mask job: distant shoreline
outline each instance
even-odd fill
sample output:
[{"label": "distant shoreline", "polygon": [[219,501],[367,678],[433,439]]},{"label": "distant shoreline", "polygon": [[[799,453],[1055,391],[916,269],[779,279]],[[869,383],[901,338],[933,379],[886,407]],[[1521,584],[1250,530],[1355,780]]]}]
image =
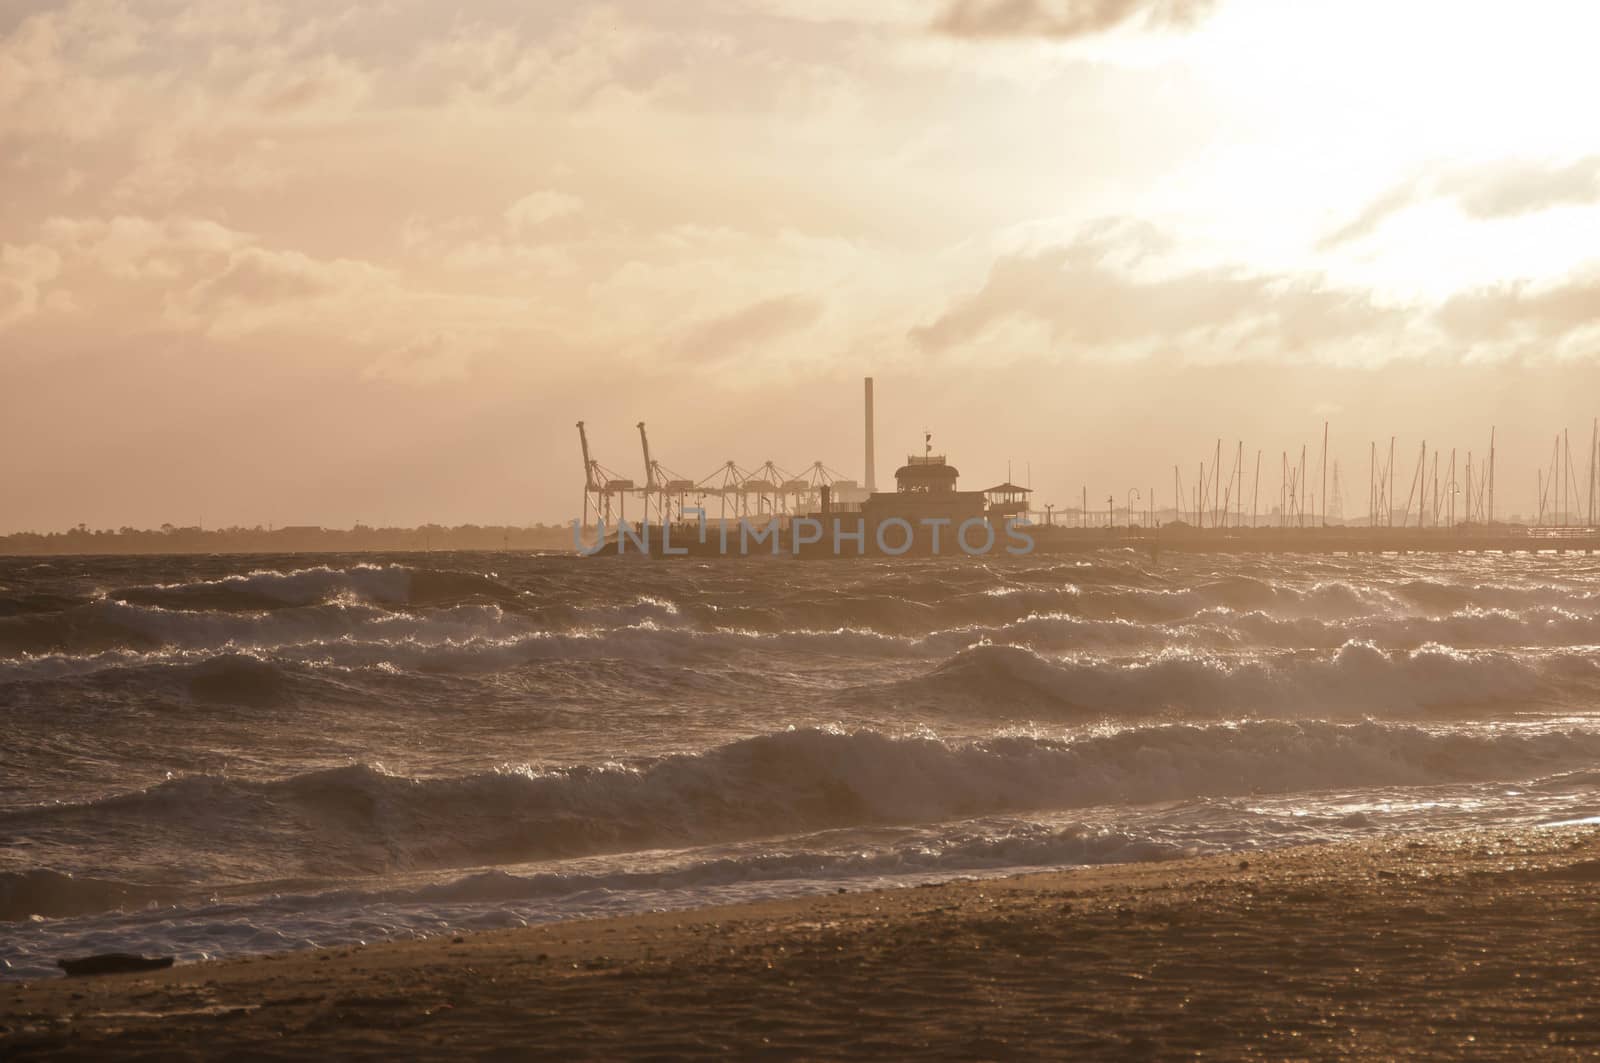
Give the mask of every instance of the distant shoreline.
[{"label": "distant shoreline", "polygon": [[[161,529],[78,529],[47,533],[22,532],[0,537],[0,557],[283,555],[484,552],[550,553],[579,556],[571,524],[523,526],[427,525],[411,528],[373,528],[331,529],[314,526],[208,529],[165,526]],[[1600,528],[1535,528],[1512,523],[1444,528],[1334,526],[1314,527],[1201,528],[1174,521],[1155,530],[1141,527],[1083,528],[1034,524],[1030,529],[1037,556],[1123,549],[1147,553],[1246,554],[1550,554],[1600,552]],[[701,546],[688,552],[695,559],[742,556],[737,549],[727,555]],[[758,545],[753,556],[794,556],[785,539],[782,550]],[[636,554],[662,560],[659,539]],[[618,553],[613,542],[600,551],[603,556]],[[594,529],[585,529],[585,542],[593,541]]]},{"label": "distant shoreline", "polygon": [[351,529],[331,529],[314,526],[287,526],[279,528],[227,528],[211,530],[168,526],[151,530],[125,528],[114,530],[73,529],[65,532],[40,533],[26,532],[0,536],[0,556],[23,557],[56,556],[128,556],[253,554],[257,555],[462,552],[573,552],[572,533],[568,525],[535,525],[528,526],[428,525],[411,528],[374,528],[359,525]]}]

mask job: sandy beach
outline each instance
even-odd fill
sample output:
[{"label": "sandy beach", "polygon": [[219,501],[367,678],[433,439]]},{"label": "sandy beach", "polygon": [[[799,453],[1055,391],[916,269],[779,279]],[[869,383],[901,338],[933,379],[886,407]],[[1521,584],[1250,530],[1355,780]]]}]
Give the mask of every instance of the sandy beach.
[{"label": "sandy beach", "polygon": [[1600,923],[1593,894],[1600,877],[1600,828],[1574,825],[1522,833],[1478,832],[1069,871],[607,920],[568,922],[512,931],[185,966],[154,974],[51,980],[0,988],[0,1054],[10,1058],[249,1056],[253,1058],[373,1057],[724,1058],[1326,1058],[1335,1056],[1461,1058],[1579,1058],[1600,1051]]}]

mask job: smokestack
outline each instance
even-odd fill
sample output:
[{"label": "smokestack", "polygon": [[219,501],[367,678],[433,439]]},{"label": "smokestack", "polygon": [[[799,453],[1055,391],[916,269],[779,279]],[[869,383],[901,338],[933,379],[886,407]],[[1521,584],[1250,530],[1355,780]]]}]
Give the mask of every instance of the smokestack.
[{"label": "smokestack", "polygon": [[864,383],[865,421],[865,489],[870,492],[876,491],[875,470],[874,410],[873,377],[866,377]]}]

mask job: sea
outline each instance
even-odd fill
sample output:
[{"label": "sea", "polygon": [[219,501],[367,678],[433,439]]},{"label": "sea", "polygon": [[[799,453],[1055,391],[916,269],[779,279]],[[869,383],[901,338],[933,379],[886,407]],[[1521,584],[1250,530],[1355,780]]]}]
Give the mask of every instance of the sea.
[{"label": "sea", "polygon": [[1476,828],[1527,830],[1600,818],[1600,560],[1583,555],[1227,556],[1103,552],[1078,555],[884,560],[586,558],[514,553],[0,559],[0,978],[53,975],[59,958],[116,950],[197,960],[942,880]]}]

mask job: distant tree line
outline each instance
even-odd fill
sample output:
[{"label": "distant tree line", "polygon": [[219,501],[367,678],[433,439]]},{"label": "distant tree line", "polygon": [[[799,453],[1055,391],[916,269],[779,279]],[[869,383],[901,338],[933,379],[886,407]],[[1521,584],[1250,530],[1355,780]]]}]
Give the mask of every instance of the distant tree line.
[{"label": "distant tree line", "polygon": [[572,532],[567,525],[500,526],[467,524],[454,526],[431,524],[411,528],[355,526],[347,530],[309,526],[204,528],[163,524],[157,529],[91,529],[82,524],[63,532],[21,532],[0,537],[0,555],[234,553],[486,551],[572,550]]}]

